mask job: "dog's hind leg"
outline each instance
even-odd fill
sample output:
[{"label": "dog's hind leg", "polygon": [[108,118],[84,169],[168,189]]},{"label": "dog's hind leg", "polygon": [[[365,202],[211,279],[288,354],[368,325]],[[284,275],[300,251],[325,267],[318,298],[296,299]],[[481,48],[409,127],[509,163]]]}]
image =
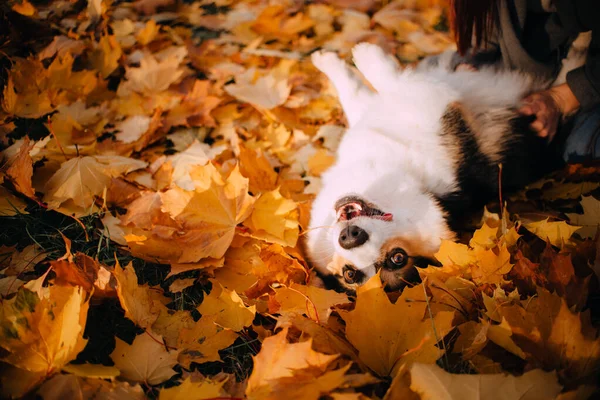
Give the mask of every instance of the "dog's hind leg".
[{"label": "dog's hind leg", "polygon": [[356,74],[352,71],[350,67],[333,52],[317,52],[312,54],[311,59],[313,64],[322,72],[326,75],[333,84],[338,94],[340,102],[351,127],[359,121],[366,106],[374,96],[373,91],[366,86]]},{"label": "dog's hind leg", "polygon": [[356,45],[352,50],[353,60],[358,69],[375,89],[379,92],[388,92],[397,90],[399,69],[398,63],[394,57],[385,53],[381,47],[370,43],[364,42]]}]

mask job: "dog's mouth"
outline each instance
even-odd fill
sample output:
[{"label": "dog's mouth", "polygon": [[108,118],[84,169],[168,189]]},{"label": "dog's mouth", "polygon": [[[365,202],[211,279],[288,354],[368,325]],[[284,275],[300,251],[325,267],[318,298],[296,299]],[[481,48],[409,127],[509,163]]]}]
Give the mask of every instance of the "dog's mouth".
[{"label": "dog's mouth", "polygon": [[386,213],[378,209],[372,205],[357,197],[353,196],[345,197],[337,201],[335,205],[335,209],[338,222],[343,221],[348,221],[358,217],[365,217],[387,221],[392,221],[394,216],[390,213]]}]

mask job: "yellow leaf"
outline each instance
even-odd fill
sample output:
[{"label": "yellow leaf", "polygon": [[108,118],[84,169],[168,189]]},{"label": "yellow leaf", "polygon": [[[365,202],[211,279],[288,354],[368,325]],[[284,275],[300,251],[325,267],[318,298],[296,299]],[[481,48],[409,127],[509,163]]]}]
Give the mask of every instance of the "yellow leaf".
[{"label": "yellow leaf", "polygon": [[288,287],[276,288],[274,299],[277,304],[277,309],[270,309],[270,313],[293,313],[306,314],[308,317],[321,323],[326,323],[334,305],[343,304],[348,302],[348,295],[339,293],[332,290],[327,290],[312,286],[301,285],[293,283]]},{"label": "yellow leaf", "polygon": [[197,382],[192,382],[191,378],[187,377],[179,386],[163,389],[159,393],[158,400],[199,400],[219,398],[222,397],[223,391],[223,386],[226,381],[219,382],[208,379]]},{"label": "yellow leaf", "polygon": [[204,297],[203,301],[197,308],[201,315],[206,316],[214,316],[216,324],[234,331],[242,331],[244,327],[250,326],[255,316],[256,310],[256,306],[247,307],[238,294],[234,291],[224,288],[215,280],[211,280],[212,285],[212,289],[209,295]]},{"label": "yellow leaf", "polygon": [[95,69],[98,70],[101,76],[106,79],[109,75],[119,67],[119,61],[122,55],[122,49],[114,35],[103,35],[100,39],[94,50],[90,53],[90,62]]},{"label": "yellow leaf", "polygon": [[510,254],[507,249],[506,244],[502,246],[494,249],[476,251],[475,254],[477,258],[477,265],[471,267],[473,281],[479,284],[492,284],[499,285],[504,282],[503,276],[509,272],[513,266],[510,262]]},{"label": "yellow leaf", "polygon": [[2,347],[10,353],[3,358],[3,361],[32,372],[41,372],[49,374],[59,370],[66,364],[75,358],[80,351],[84,348],[87,341],[82,338],[86,322],[89,299],[81,287],[61,286],[52,286],[42,289],[43,296],[41,297],[24,287],[18,291],[16,296],[9,300],[4,300],[0,309],[0,342]]},{"label": "yellow leaf", "polygon": [[0,216],[12,216],[20,214],[28,214],[25,209],[26,209],[27,205],[24,201],[7,190],[4,186],[0,186]]},{"label": "yellow leaf", "polygon": [[251,217],[244,224],[249,227],[252,231],[251,235],[256,238],[262,239],[272,243],[276,243],[288,247],[294,247],[298,241],[299,231],[297,205],[294,201],[284,198],[277,188],[276,190],[262,194],[255,203]]},{"label": "yellow leaf", "polygon": [[295,378],[303,370],[311,369],[313,376],[323,374],[331,363],[338,358],[338,355],[327,355],[311,350],[312,342],[311,338],[305,342],[293,344],[288,343],[287,338],[288,329],[285,328],[277,334],[265,339],[260,352],[254,358],[254,367],[247,386],[246,395],[250,398],[273,398],[268,395],[272,392],[277,381],[283,378]]},{"label": "yellow leaf", "polygon": [[250,189],[251,192],[257,194],[261,192],[267,192],[276,189],[276,187],[278,176],[268,160],[262,152],[256,150],[248,149],[246,146],[240,145],[240,152],[239,156],[240,164],[240,170],[243,175],[249,179]]},{"label": "yellow leaf", "polygon": [[335,155],[326,149],[319,149],[316,153],[309,158],[308,163],[308,170],[309,174],[315,176],[319,176],[329,168],[335,161]]},{"label": "yellow leaf", "polygon": [[445,266],[458,265],[456,266],[466,267],[471,264],[475,263],[476,259],[474,254],[466,245],[447,240],[443,240],[438,251],[434,256]]},{"label": "yellow leaf", "polygon": [[492,400],[508,400],[519,399],[524,400],[547,399],[554,399],[562,389],[555,372],[545,372],[539,369],[529,371],[519,377],[504,374],[482,375],[466,375],[450,374],[436,365],[414,364],[410,369],[411,381],[410,388],[421,396],[421,400],[477,400],[481,399]]},{"label": "yellow leaf", "polygon": [[216,317],[204,316],[190,328],[185,328],[180,331],[177,346],[181,351],[179,358],[179,362],[184,368],[188,368],[191,362],[201,363],[221,360],[219,351],[231,345],[237,339],[238,335],[233,331],[219,326],[215,323]]},{"label": "yellow leaf", "polygon": [[143,45],[147,45],[155,39],[158,34],[160,30],[160,26],[156,23],[154,19],[149,19],[144,28],[139,31],[136,37],[139,44]]},{"label": "yellow leaf", "polygon": [[581,228],[580,226],[573,226],[569,225],[564,221],[552,222],[548,222],[548,219],[536,222],[532,222],[524,224],[524,227],[545,241],[548,240],[553,246],[562,247],[565,242],[568,242],[573,233]]},{"label": "yellow leaf", "polygon": [[393,374],[401,365],[416,362],[423,362],[434,363],[445,351],[434,346],[453,326],[454,312],[440,311],[431,319],[427,312],[427,302],[407,301],[406,289],[395,304],[391,303],[383,288],[378,274],[357,290],[356,306],[354,310],[343,314],[342,317],[346,323],[346,337],[358,349],[360,359],[380,376],[388,376]]},{"label": "yellow leaf", "polygon": [[12,6],[12,9],[16,12],[22,15],[29,16],[33,16],[36,12],[36,8],[27,0],[17,0],[18,2]]},{"label": "yellow leaf", "polygon": [[121,372],[120,376],[125,379],[138,382],[142,382],[152,385],[157,385],[171,378],[176,372],[171,368],[177,364],[178,351],[166,349],[161,337],[150,332],[145,332],[135,337],[131,346],[119,338],[115,338],[116,343],[114,351],[110,355],[116,367]]},{"label": "yellow leaf", "polygon": [[265,109],[270,110],[285,103],[291,92],[291,87],[288,83],[288,78],[287,74],[277,74],[273,71],[268,72],[261,76],[255,79],[256,70],[252,68],[236,77],[236,83],[227,85],[224,88],[227,93],[241,101],[249,103],[261,109]]},{"label": "yellow leaf", "polygon": [[64,366],[62,370],[71,374],[82,377],[90,378],[107,379],[111,379],[119,376],[120,372],[116,367],[100,365],[90,364],[69,364]]},{"label": "yellow leaf", "polygon": [[[247,218],[252,211],[254,200],[248,193],[248,179],[242,176],[236,166],[225,180],[211,163],[198,169],[208,172],[212,184],[207,190],[195,190],[189,198],[179,189],[172,189],[166,192],[163,198],[163,209],[183,225],[185,233],[177,237],[182,253],[177,262],[196,262],[205,257],[222,258],[233,239],[236,226]],[[179,201],[180,197],[185,197],[185,201]]]},{"label": "yellow leaf", "polygon": [[162,295],[158,292],[151,290],[148,285],[139,286],[136,274],[131,262],[124,269],[117,263],[114,268],[113,274],[117,281],[117,293],[122,307],[125,311],[125,316],[144,329],[151,327],[158,317],[160,313],[166,309],[164,305],[161,301]]},{"label": "yellow leaf", "polygon": [[474,232],[473,236],[469,244],[470,247],[476,249],[474,248],[478,247],[485,249],[490,249],[496,246],[497,240],[498,227],[491,227],[485,222],[482,227]]}]

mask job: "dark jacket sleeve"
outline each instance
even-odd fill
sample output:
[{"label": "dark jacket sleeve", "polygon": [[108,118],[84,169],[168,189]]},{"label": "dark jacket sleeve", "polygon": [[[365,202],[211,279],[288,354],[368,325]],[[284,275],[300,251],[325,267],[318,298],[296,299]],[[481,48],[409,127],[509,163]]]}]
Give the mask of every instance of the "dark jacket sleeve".
[{"label": "dark jacket sleeve", "polygon": [[558,14],[565,28],[572,32],[573,34],[581,32],[592,31],[592,37],[585,65],[571,71],[567,75],[567,83],[581,104],[583,109],[587,109],[596,105],[600,104],[600,2],[597,0],[556,0],[556,5]]}]

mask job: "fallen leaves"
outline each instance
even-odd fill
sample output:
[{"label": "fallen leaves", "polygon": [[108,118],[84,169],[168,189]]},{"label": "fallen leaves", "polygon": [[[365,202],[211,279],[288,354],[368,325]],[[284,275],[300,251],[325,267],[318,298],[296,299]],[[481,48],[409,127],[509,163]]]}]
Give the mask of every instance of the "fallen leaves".
[{"label": "fallen leaves", "polygon": [[[593,392],[600,354],[591,295],[596,295],[597,243],[597,168],[570,167],[565,175],[546,178],[512,199],[499,216],[486,210],[479,229],[459,243],[444,241],[436,256],[442,266],[419,269],[422,282],[399,293],[385,293],[377,277],[358,290],[357,300],[320,287],[301,251],[311,203],[320,186],[321,175],[331,166],[344,131],[344,120],[334,90],[305,58],[319,47],[347,56],[354,43],[376,42],[403,62],[414,62],[453,47],[445,26],[448,4],[441,0],[375,2],[371,0],[308,2],[138,0],[134,2],[32,2],[17,0],[8,3],[21,17],[5,19],[11,31],[24,32],[19,21],[30,20],[53,28],[46,36],[42,31],[34,44],[12,39],[1,47],[10,59],[0,102],[0,208],[3,244],[0,248],[1,397],[40,396],[44,398],[241,398],[262,399],[473,398],[556,397],[582,396]],[[543,217],[522,205],[534,197]],[[437,365],[466,374],[451,375]]]}]

